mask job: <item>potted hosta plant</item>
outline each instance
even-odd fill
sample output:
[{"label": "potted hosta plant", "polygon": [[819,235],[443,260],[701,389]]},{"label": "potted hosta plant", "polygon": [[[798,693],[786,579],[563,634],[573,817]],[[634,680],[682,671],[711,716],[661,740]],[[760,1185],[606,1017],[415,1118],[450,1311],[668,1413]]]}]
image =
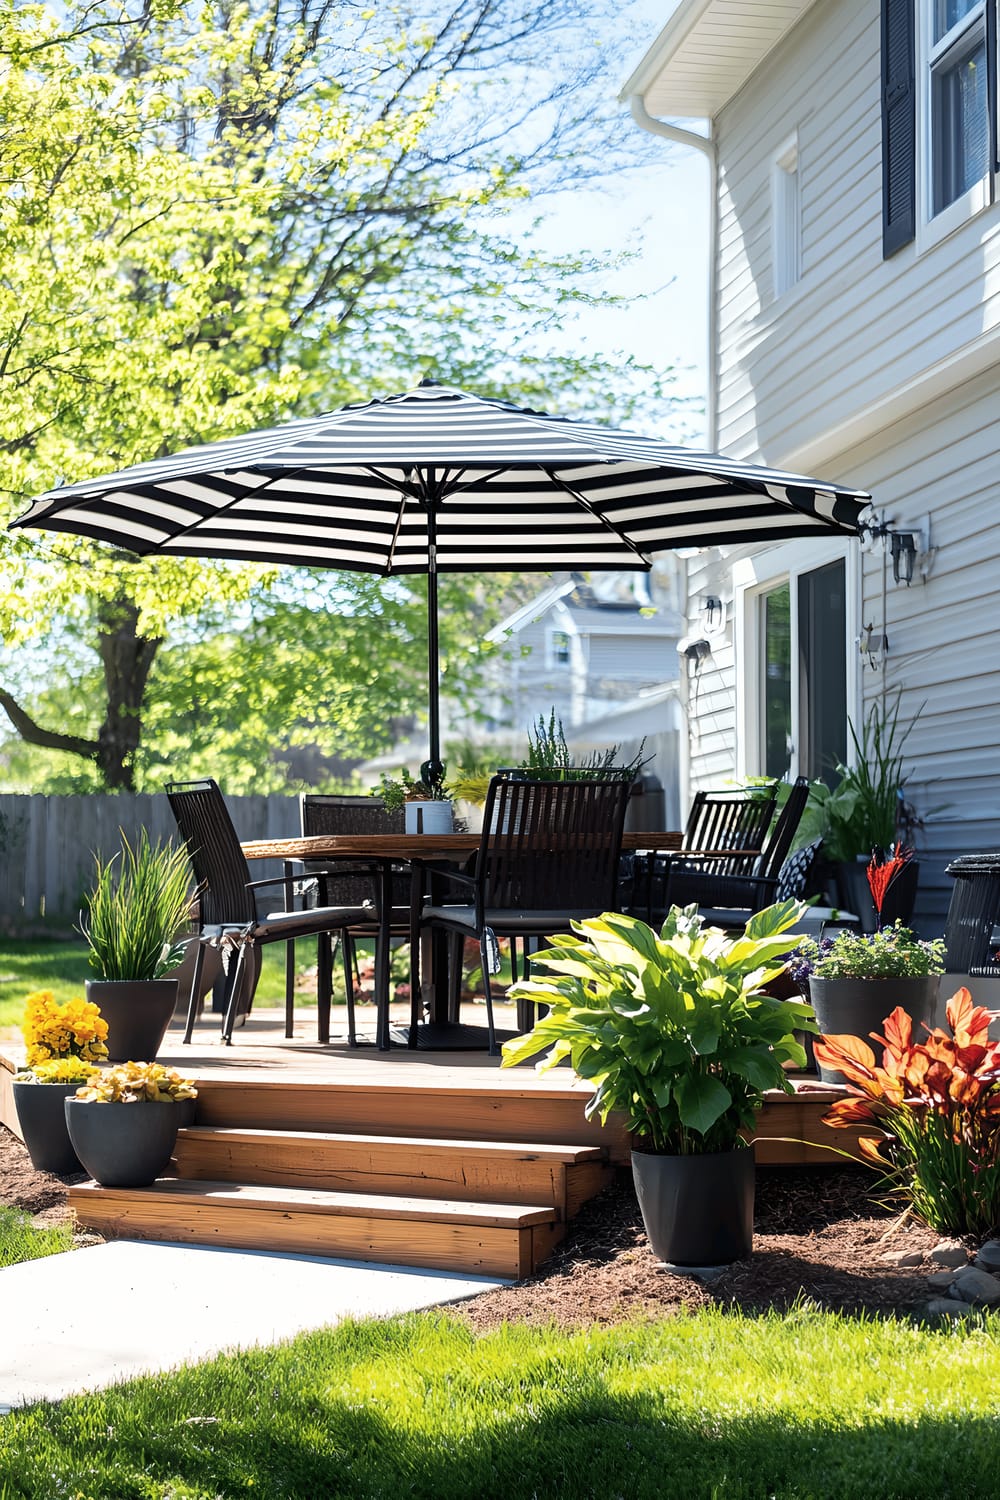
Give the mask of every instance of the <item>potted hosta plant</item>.
[{"label": "potted hosta plant", "polygon": [[177,1002],[177,977],[173,972],[182,960],[186,944],[178,939],[189,917],[191,902],[190,868],[186,850],[151,841],[143,829],[134,848],[122,832],[120,852],[107,861],[97,854],[94,883],[85,900],[86,912],[80,916],[80,929],[89,946],[89,964],[98,977],[87,982],[87,997],[98,1005],[108,1025],[108,1047],[111,1060],[156,1056]]},{"label": "potted hosta plant", "polygon": [[[899,922],[870,934],[842,931],[834,939],[802,940],[792,959],[792,974],[800,984],[806,982],[820,1032],[869,1034],[895,1006],[903,1008],[914,1021],[933,1026],[944,965],[944,942],[923,940]],[[842,1084],[846,1078],[835,1064],[821,1058],[813,1046],[823,1082]]]},{"label": "potted hosta plant", "polygon": [[373,788],[373,795],[380,796],[387,811],[404,810],[404,830],[408,833],[450,833],[453,828],[453,806],[450,793],[444,778],[444,766],[438,776],[431,774],[430,763],[424,763],[419,779],[414,779],[405,767],[397,779],[382,775],[380,787]]},{"label": "potted hosta plant", "polygon": [[99,1072],[97,1064],[107,1057],[106,1037],[108,1028],[96,1005],[78,998],[59,1005],[51,991],[40,991],[27,996],[22,1032],[27,1048],[25,1068],[14,1075],[13,1094],[21,1134],[35,1170],[64,1175],[80,1171],[80,1163],[70,1142],[65,1121],[64,1100]]},{"label": "potted hosta plant", "polygon": [[695,907],[669,909],[660,936],[638,919],[611,913],[574,924],[575,936],[560,936],[532,959],[532,977],[513,986],[510,995],[550,1007],[529,1034],[503,1044],[504,1067],[544,1052],[537,1066],[542,1072],[566,1060],[595,1089],[585,1111],[605,1121],[612,1109],[624,1113],[633,1137],[632,1167],[645,1227],[654,1252],[668,1264],[708,1266],[745,1258],[752,1249],[754,1180],[752,1137],[756,1112],[767,1089],[794,1090],[785,1065],[803,1066],[806,1055],[792,1032],[816,1030],[810,1008],[799,999],[777,999],[764,989],[781,974],[794,939],[787,934],[801,915],[801,904],[788,900],[755,915],[737,938],[703,924]]},{"label": "potted hosta plant", "polygon": [[66,1120],[71,1142],[84,1167],[98,1183],[106,1186],[135,1187],[148,1185],[166,1169],[174,1149],[178,1128],[190,1120],[189,1103],[198,1097],[194,1081],[153,1062],[129,1062],[106,1070],[65,1101]]},{"label": "potted hosta plant", "polygon": [[875,1134],[858,1139],[862,1155],[883,1174],[881,1188],[940,1234],[994,1236],[1000,1228],[1000,1042],[989,1037],[989,1027],[996,1014],[974,1005],[969,989],[961,988],[946,1002],[947,1030],[937,1028],[918,1035],[907,1012],[898,1006],[871,1037],[883,1047],[881,1064],[869,1044],[856,1035],[823,1035],[814,1044],[816,1055],[846,1078],[848,1094],[834,1103],[823,1121],[836,1128],[870,1125]]}]

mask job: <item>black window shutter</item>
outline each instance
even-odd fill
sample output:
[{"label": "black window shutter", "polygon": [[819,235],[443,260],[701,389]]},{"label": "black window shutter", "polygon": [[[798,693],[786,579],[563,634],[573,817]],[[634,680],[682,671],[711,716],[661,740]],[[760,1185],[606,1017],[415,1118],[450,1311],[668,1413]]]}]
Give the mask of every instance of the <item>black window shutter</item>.
[{"label": "black window shutter", "polygon": [[914,238],[916,213],[914,33],[915,29],[914,0],[882,0],[881,17],[882,56],[883,258],[889,257]]}]

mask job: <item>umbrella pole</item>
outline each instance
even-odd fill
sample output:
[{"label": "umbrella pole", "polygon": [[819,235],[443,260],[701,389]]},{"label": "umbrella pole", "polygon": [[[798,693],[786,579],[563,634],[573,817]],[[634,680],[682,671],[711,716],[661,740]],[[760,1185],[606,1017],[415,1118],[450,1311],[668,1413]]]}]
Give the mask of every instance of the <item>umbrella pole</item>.
[{"label": "umbrella pole", "polygon": [[423,779],[433,782],[439,782],[443,774],[440,739],[438,593],[436,534],[436,496],[428,495],[427,533],[428,541],[427,631],[428,645],[428,718],[429,758],[422,770]]}]

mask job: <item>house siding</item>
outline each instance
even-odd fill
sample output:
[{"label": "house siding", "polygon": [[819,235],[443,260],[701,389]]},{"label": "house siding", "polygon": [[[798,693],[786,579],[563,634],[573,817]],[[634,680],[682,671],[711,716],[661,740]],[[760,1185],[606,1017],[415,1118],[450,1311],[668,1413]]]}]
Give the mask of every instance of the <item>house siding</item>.
[{"label": "house siding", "polygon": [[[725,452],[779,464],[830,429],[859,416],[885,396],[987,334],[1000,334],[1000,210],[995,203],[921,254],[913,243],[885,262],[881,249],[881,153],[879,4],[874,0],[825,0],[813,6],[715,121],[720,159],[718,446]],[[774,300],[771,234],[771,162],[793,130],[798,133],[802,244],[802,279],[781,298]],[[828,477],[867,484],[867,476],[826,463]]]}]

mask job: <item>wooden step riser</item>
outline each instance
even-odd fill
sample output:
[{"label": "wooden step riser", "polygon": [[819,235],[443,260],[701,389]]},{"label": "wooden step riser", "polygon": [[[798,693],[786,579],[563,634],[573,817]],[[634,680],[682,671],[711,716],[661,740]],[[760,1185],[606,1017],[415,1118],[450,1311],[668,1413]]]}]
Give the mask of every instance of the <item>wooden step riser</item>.
[{"label": "wooden step riser", "polygon": [[551,1251],[565,1233],[563,1224],[537,1224],[517,1229],[343,1215],[332,1216],[284,1209],[274,1210],[213,1203],[175,1205],[175,1210],[151,1197],[128,1199],[121,1189],[103,1198],[99,1190],[76,1194],[70,1188],[69,1201],[81,1224],[110,1238],[129,1238],[308,1254],[422,1267],[460,1274],[476,1274],[516,1279],[529,1275]]},{"label": "wooden step riser", "polygon": [[466,1201],[516,1203],[554,1207],[562,1218],[595,1193],[609,1178],[601,1163],[567,1164],[536,1159],[493,1158],[479,1152],[447,1156],[442,1153],[422,1154],[418,1140],[408,1149],[334,1145],[326,1141],[304,1142],[301,1137],[283,1139],[280,1134],[248,1141],[180,1133],[175,1154],[177,1176],[181,1178],[226,1181],[427,1198],[459,1198]]},{"label": "wooden step riser", "polygon": [[204,1082],[199,1091],[197,1123],[201,1125],[385,1135],[565,1145],[575,1144],[603,1146],[612,1161],[628,1161],[628,1138],[622,1121],[611,1118],[605,1128],[584,1118],[585,1095],[579,1093],[553,1098],[504,1094],[440,1094],[435,1092],[384,1088],[363,1090],[315,1085]]}]

